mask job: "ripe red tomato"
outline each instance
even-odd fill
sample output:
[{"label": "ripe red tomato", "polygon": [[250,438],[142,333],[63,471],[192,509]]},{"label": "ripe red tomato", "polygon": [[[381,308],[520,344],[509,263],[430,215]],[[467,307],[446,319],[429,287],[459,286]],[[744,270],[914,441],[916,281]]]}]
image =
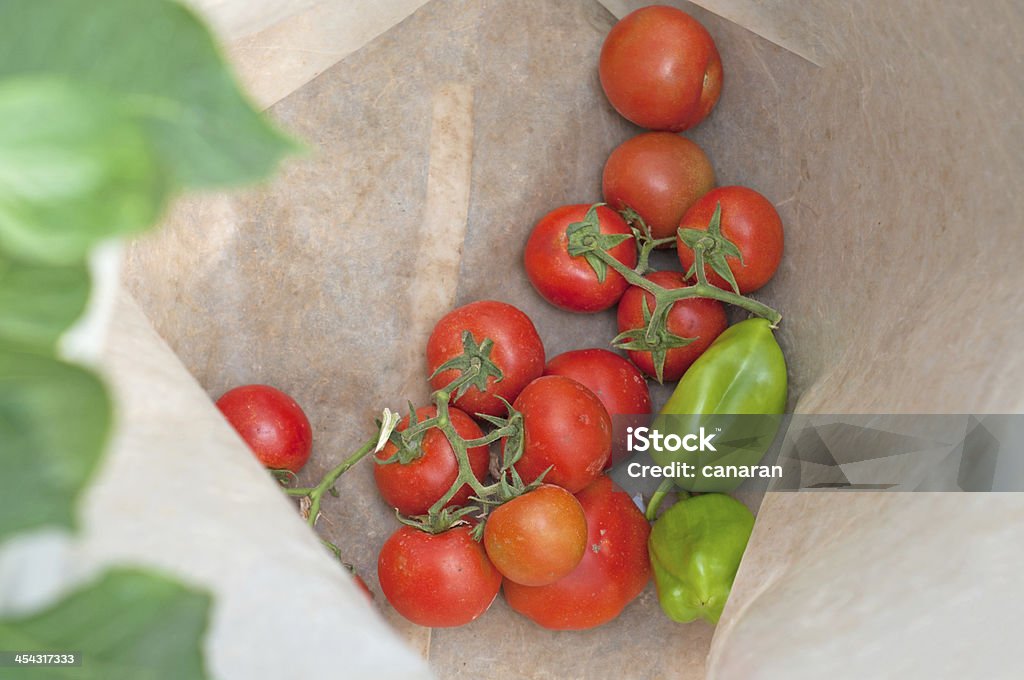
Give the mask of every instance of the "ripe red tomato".
[{"label": "ripe red tomato", "polygon": [[273,469],[286,469],[296,473],[308,462],[312,447],[312,431],[309,421],[299,405],[286,393],[267,385],[245,385],[229,390],[215,404],[265,467]]},{"label": "ripe red tomato", "polygon": [[699,22],[681,10],[665,6],[648,6],[630,13],[613,27],[606,38],[600,54],[599,73],[602,86],[610,102],[621,115],[641,127],[654,130],[682,131],[696,125],[708,115],[718,100],[721,91],[723,75],[720,56],[711,35]]},{"label": "ripe red tomato", "polygon": [[524,389],[513,405],[522,414],[524,429],[524,446],[522,456],[514,467],[526,483],[530,483],[551,466],[543,481],[565,488],[573,493],[582,489],[601,473],[611,453],[611,419],[598,398],[588,389],[576,381],[560,376],[545,376],[535,380]]},{"label": "ripe red tomato", "polygon": [[400,527],[383,545],[378,560],[378,577],[382,592],[390,604],[405,618],[419,625],[431,627],[453,627],[471,622],[485,612],[493,601],[501,585],[502,577],[489,560],[483,546],[472,538],[470,526],[460,525],[438,534],[432,534],[407,526]]},{"label": "ripe red tomato", "polygon": [[[500,383],[489,377],[486,390],[482,392],[473,386],[463,396],[453,401],[454,405],[470,414],[505,415],[506,409],[499,396],[512,403],[528,383],[542,374],[545,358],[543,344],[532,322],[526,314],[509,304],[496,301],[478,301],[455,309],[437,323],[427,344],[428,369],[432,374],[441,364],[463,353],[462,332],[468,329],[478,343],[489,337],[494,343],[490,358],[504,375]],[[447,370],[433,377],[429,382],[434,390],[441,389],[459,376],[457,370]]]},{"label": "ripe red tomato", "polygon": [[650,525],[628,495],[617,488],[608,476],[601,476],[577,495],[585,514],[588,528],[587,549],[579,565],[568,575],[549,585],[537,587],[525,586],[506,580],[504,584],[505,598],[512,608],[545,628],[564,630],[578,630],[596,627],[614,619],[646,586],[650,579],[651,571],[647,547]]},{"label": "ripe red tomato", "polygon": [[[736,257],[727,257],[726,261],[734,275],[741,294],[753,292],[767,283],[777,270],[782,257],[784,242],[783,226],[777,211],[770,201],[758,192],[742,186],[727,186],[714,189],[696,202],[685,214],[679,227],[685,229],[707,230],[717,204],[721,204],[720,222],[722,235],[737,246],[743,257],[743,265]],[[687,272],[694,262],[693,252],[677,238],[678,257]],[[705,266],[708,282],[725,290],[732,290],[731,286],[709,267]]]},{"label": "ripe red tomato", "polygon": [[[375,481],[384,500],[401,513],[409,516],[426,514],[430,507],[448,491],[458,476],[458,463],[451,445],[442,431],[432,428],[424,433],[421,445],[422,456],[408,463],[393,462],[374,466]],[[462,439],[471,440],[484,436],[481,429],[468,415],[456,408],[449,407],[449,418]],[[471,468],[481,482],[487,475],[489,460],[488,447],[480,446],[467,450]],[[464,485],[445,506],[455,508],[464,504],[472,492],[470,485]],[[421,422],[436,415],[436,406],[417,408],[417,420]],[[392,457],[398,448],[389,441],[376,457],[382,460]],[[396,427],[397,432],[409,427],[409,417],[405,416]]]},{"label": "ripe red tomato", "polygon": [[[728,322],[724,307],[720,301],[704,298],[689,298],[675,302],[667,317],[667,330],[674,335],[685,338],[697,338],[694,342],[684,347],[672,348],[667,351],[663,368],[663,381],[677,381],[727,326]],[[642,304],[645,297],[652,313],[654,309],[654,296],[639,287],[631,286],[620,302],[618,309],[618,327],[620,332],[645,327]],[[683,288],[688,285],[682,274],[678,272],[660,271],[649,273],[646,278],[667,289]],[[647,375],[656,376],[655,364],[651,351],[626,351],[631,360]]]},{"label": "ripe red tomato", "polygon": [[[524,255],[524,266],[529,279],[539,294],[550,303],[567,311],[588,313],[601,311],[614,305],[629,285],[622,275],[608,267],[603,282],[599,281],[597,274],[585,257],[569,255],[567,229],[571,224],[583,221],[591,206],[582,204],[560,207],[548,213],[536,224],[527,242]],[[628,225],[615,211],[605,206],[596,209],[600,233],[631,235]],[[608,250],[613,257],[631,269],[637,264],[636,242],[630,238]]]},{"label": "ripe red tomato", "polygon": [[493,564],[508,580],[525,585],[538,586],[549,584],[570,573],[582,560],[587,538],[587,524],[581,504],[573,495],[561,487],[545,484],[494,509],[487,518],[483,538],[486,551]]},{"label": "ripe red tomato", "polygon": [[715,177],[710,161],[698,145],[684,137],[668,132],[649,132],[634,137],[619,145],[611,154],[606,162],[603,173],[603,196],[608,205],[620,210],[630,207],[644,219],[656,239],[673,237],[685,212],[695,201],[714,187]]},{"label": "ripe red tomato", "polygon": [[559,375],[575,380],[593,392],[603,404],[612,420],[613,434],[613,453],[605,467],[610,467],[621,455],[626,453],[626,428],[629,424],[625,416],[651,413],[651,401],[649,387],[642,373],[629,361],[617,354],[606,349],[594,348],[570,351],[557,356],[549,361],[545,369],[545,375]]}]

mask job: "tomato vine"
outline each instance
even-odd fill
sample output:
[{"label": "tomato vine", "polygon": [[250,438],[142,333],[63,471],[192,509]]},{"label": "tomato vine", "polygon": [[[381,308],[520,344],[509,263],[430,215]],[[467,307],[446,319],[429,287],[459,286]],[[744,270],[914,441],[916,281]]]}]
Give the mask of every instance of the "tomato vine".
[{"label": "tomato vine", "polygon": [[[285,487],[285,493],[300,499],[309,527],[315,527],[325,493],[337,494],[333,486],[341,476],[367,455],[381,451],[389,440],[396,448],[396,452],[384,459],[374,460],[378,465],[407,464],[423,455],[422,444],[425,434],[432,429],[440,431],[450,444],[458,466],[458,474],[448,490],[422,515],[407,517],[395,511],[402,523],[430,533],[440,533],[473,517],[476,521],[472,533],[477,541],[482,535],[485,518],[490,509],[541,486],[546,472],[527,485],[513,467],[523,455],[523,415],[505,400],[500,398],[507,411],[506,417],[477,414],[495,427],[479,438],[464,439],[451,420],[449,408],[452,401],[459,398],[473,386],[483,391],[491,378],[496,382],[503,379],[502,371],[490,358],[493,342],[488,337],[478,343],[468,330],[462,334],[463,352],[437,368],[432,377],[449,370],[457,370],[459,375],[443,387],[433,392],[430,399],[436,408],[436,415],[422,420],[417,419],[415,407],[410,403],[409,428],[397,430],[399,416],[386,408],[376,433],[354,452],[330,471],[314,487]],[[478,479],[472,468],[468,451],[472,448],[490,445],[504,439],[498,467],[497,482],[485,484]],[[458,508],[445,507],[465,484],[472,488],[471,504]],[[340,558],[340,548],[322,538],[323,543]]]},{"label": "tomato vine", "polygon": [[[674,303],[688,298],[708,298],[737,306],[769,321],[774,329],[781,321],[782,315],[773,308],[739,293],[732,273],[724,258],[739,256],[739,249],[721,234],[721,206],[717,205],[707,232],[692,230],[680,230],[680,239],[694,251],[694,263],[686,277],[695,276],[696,283],[682,288],[668,289],[642,276],[649,268],[649,258],[652,251],[660,246],[676,240],[675,236],[663,239],[655,239],[641,217],[629,207],[622,211],[623,217],[630,223],[639,252],[637,267],[632,269],[623,264],[607,251],[619,242],[609,243],[607,236],[601,234],[595,210],[603,204],[595,203],[588,211],[583,221],[570,226],[568,251],[572,255],[585,257],[600,278],[609,266],[623,276],[629,283],[650,293],[656,302],[652,311],[644,301],[645,327],[623,331],[613,339],[612,344],[619,349],[652,352],[655,361],[656,379],[662,383],[665,354],[669,349],[689,345],[695,339],[676,336],[667,330],[667,317]],[[705,263],[733,286],[733,291],[724,290],[709,283],[705,270]]]}]

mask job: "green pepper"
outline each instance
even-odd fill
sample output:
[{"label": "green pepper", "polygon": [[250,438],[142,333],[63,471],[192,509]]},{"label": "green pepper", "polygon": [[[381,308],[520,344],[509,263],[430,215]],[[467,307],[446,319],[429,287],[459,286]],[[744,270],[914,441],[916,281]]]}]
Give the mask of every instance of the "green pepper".
[{"label": "green pepper", "polygon": [[649,537],[648,547],[659,601],[664,612],[676,622],[689,622],[701,617],[714,624],[718,622],[728,597],[754,523],[753,515],[743,504],[724,494],[704,494],[678,502],[658,518]]},{"label": "green pepper", "polygon": [[659,466],[686,463],[690,474],[675,476],[676,485],[691,491],[732,491],[747,477],[719,475],[734,472],[758,472],[755,468],[770,447],[779,428],[787,397],[787,371],[784,357],[767,320],[760,318],[752,318],[728,327],[688,369],[652,427],[663,435],[676,434],[681,437],[702,432],[714,435],[712,449],[690,451],[661,449],[652,450],[652,457]]}]

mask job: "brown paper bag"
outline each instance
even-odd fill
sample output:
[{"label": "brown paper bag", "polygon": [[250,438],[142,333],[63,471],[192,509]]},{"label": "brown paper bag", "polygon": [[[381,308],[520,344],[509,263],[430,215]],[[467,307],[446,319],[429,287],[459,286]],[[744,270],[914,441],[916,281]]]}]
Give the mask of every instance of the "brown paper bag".
[{"label": "brown paper bag", "polygon": [[[321,67],[300,65],[266,80],[263,102],[295,86],[269,113],[308,145],[308,156],[291,161],[271,184],[257,190],[185,201],[161,233],[131,246],[127,282],[149,318],[213,398],[235,384],[267,381],[293,394],[311,416],[317,445],[302,481],[316,479],[368,435],[378,409],[426,399],[423,346],[434,321],[455,304],[491,297],[513,302],[534,318],[550,354],[600,344],[615,335],[612,315],[572,316],[549,307],[534,294],[521,270],[521,248],[534,221],[557,204],[598,201],[600,169],[610,149],[637,131],[608,107],[596,79],[596,54],[615,17],[596,2],[434,0],[306,84]],[[1020,410],[1019,379],[1024,371],[1005,315],[1021,303],[1016,257],[1022,197],[1009,180],[1021,171],[1020,117],[1005,97],[1021,95],[1004,50],[1020,43],[1021,17],[1007,3],[967,17],[964,10],[707,1],[708,12],[680,2],[711,30],[722,54],[727,80],[715,114],[688,135],[708,151],[721,184],[748,184],[774,200],[786,225],[787,251],[778,275],[758,296],[785,313],[779,336],[791,368],[792,405],[803,412],[979,412]],[[994,503],[1019,522],[1018,500],[962,497],[768,494],[713,649],[709,674],[725,678],[754,677],[794,677],[793,657],[808,674],[822,671],[815,649],[841,655],[872,640],[881,659],[900,648],[895,639],[882,643],[872,617],[886,603],[867,598],[861,607],[838,607],[827,620],[806,617],[808,609],[854,587],[853,555],[870,555],[878,566],[857,587],[899,582],[936,561],[935,544],[896,543],[881,508],[919,523],[915,536],[926,537],[950,507],[964,514],[941,535],[953,541],[985,528]],[[545,632],[497,603],[481,620],[463,629],[423,631],[391,617],[443,677],[702,677],[713,630],[703,623],[676,625],[661,616],[651,587],[618,620],[583,634]],[[370,465],[361,465],[341,479],[339,499],[327,499],[319,528],[373,582],[377,549],[397,525],[374,490]],[[234,45],[249,82],[259,82],[259,45],[271,35],[294,46],[306,13]],[[891,628],[914,622],[929,595],[907,597],[886,620]],[[822,625],[838,641],[826,646],[791,635],[793,622]],[[985,581],[993,575],[965,562],[962,577]],[[619,16],[641,2],[607,2]],[[997,546],[997,528],[978,545]],[[333,17],[329,2],[310,11]]]}]

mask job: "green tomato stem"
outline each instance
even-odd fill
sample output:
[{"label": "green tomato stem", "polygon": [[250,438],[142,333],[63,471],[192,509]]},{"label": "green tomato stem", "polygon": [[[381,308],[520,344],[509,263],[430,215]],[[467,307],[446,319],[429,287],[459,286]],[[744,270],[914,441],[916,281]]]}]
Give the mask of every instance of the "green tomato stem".
[{"label": "green tomato stem", "polygon": [[363,458],[374,450],[379,435],[375,435],[369,439],[355,452],[326,474],[317,486],[312,488],[308,494],[288,494],[308,496],[310,500],[310,509],[307,521],[310,527],[314,527],[319,513],[323,497],[340,477]]},{"label": "green tomato stem", "polygon": [[670,243],[675,242],[675,236],[662,239],[644,239],[638,254],[638,262],[634,271],[641,275],[647,272],[649,268],[649,259],[650,255],[658,246]]},{"label": "green tomato stem", "polygon": [[704,273],[702,248],[698,247],[694,252],[698,282],[693,285],[676,289],[666,289],[640,275],[620,262],[608,253],[599,249],[594,251],[596,255],[619,273],[631,284],[650,292],[656,299],[655,311],[652,315],[652,322],[659,316],[658,309],[665,308],[664,316],[667,316],[667,309],[676,301],[696,297],[709,298],[740,307],[758,316],[768,319],[774,329],[781,321],[782,315],[774,309],[755,300],[719,288],[708,283]]},{"label": "green tomato stem", "polygon": [[467,449],[475,448],[481,446],[486,446],[503,438],[515,433],[518,428],[512,425],[497,428],[484,436],[480,438],[464,441]]},{"label": "green tomato stem", "polygon": [[314,487],[302,487],[300,488],[284,488],[286,495],[297,497],[308,496],[314,491]]}]

